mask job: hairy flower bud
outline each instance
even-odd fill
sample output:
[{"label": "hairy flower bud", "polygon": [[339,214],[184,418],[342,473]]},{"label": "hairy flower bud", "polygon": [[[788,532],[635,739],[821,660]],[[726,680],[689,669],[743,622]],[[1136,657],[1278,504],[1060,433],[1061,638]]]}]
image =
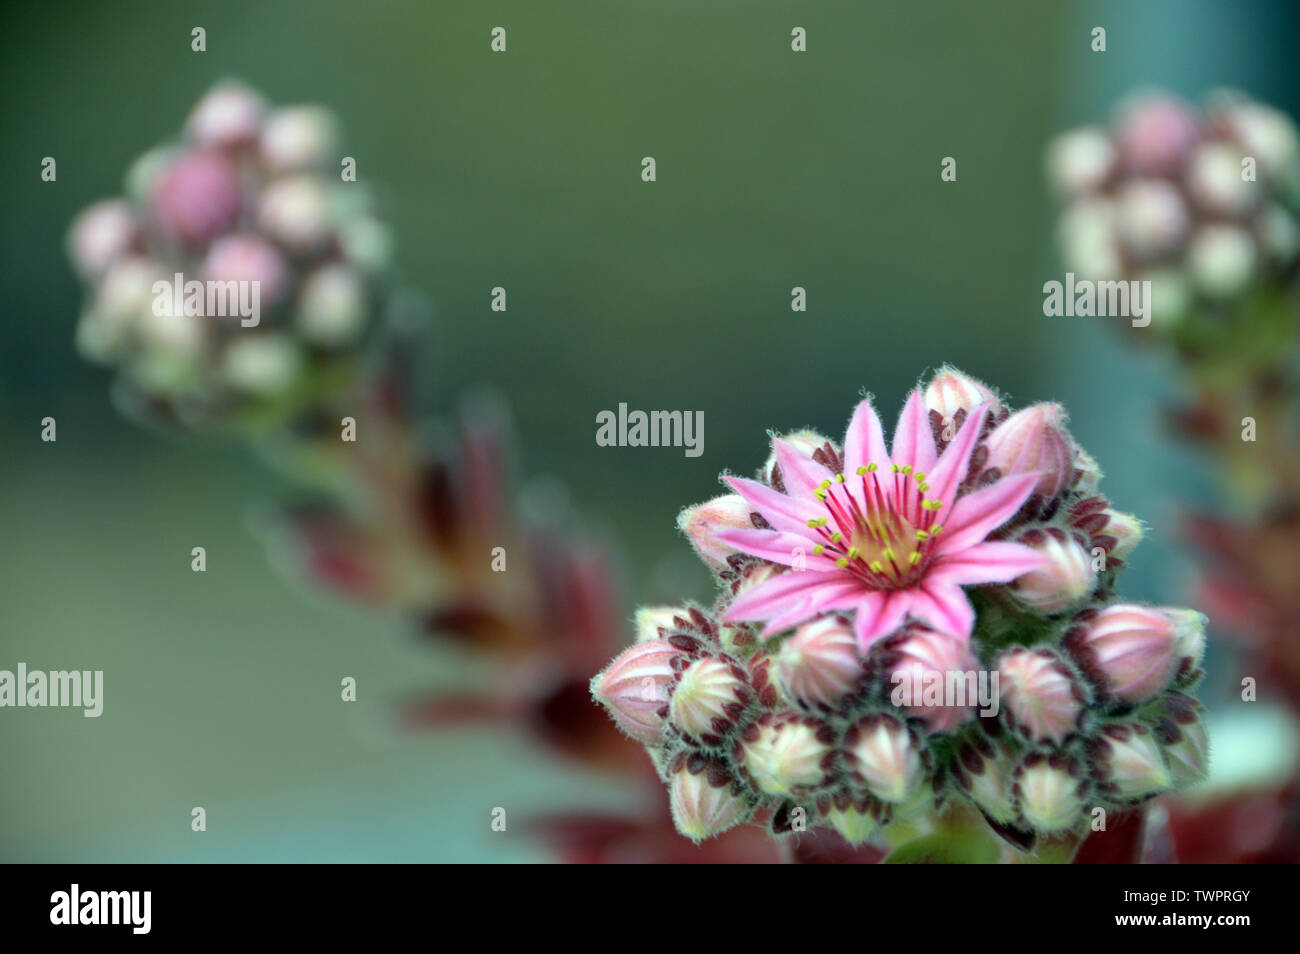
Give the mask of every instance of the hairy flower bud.
[{"label": "hairy flower bud", "polygon": [[896,803],[905,801],[915,793],[924,775],[924,766],[917,744],[904,724],[887,715],[877,714],[864,719],[849,729],[844,738],[845,754],[853,776],[873,794],[884,801]]},{"label": "hairy flower bud", "polygon": [[717,538],[719,531],[755,528],[752,517],[753,507],[737,494],[726,494],[680,512],[677,523],[679,530],[684,532],[699,556],[713,569],[720,570],[727,566],[727,557],[736,552],[734,548],[720,542]]},{"label": "hairy flower bud", "polygon": [[863,671],[859,646],[851,627],[840,618],[831,616],[800,626],[781,646],[776,658],[776,673],[779,684],[789,698],[814,706],[832,707],[853,688]]},{"label": "hairy flower bud", "polygon": [[726,734],[752,697],[747,685],[744,672],[740,667],[716,658],[705,657],[697,660],[684,670],[672,694],[669,712],[672,723],[680,730],[692,736],[708,741]]},{"label": "hairy flower bud", "polygon": [[1122,801],[1139,800],[1167,789],[1172,785],[1172,776],[1152,730],[1138,723],[1104,725],[1099,735],[1089,742],[1088,750],[1094,777],[1098,779],[1100,790],[1108,796]]},{"label": "hairy flower bud", "polygon": [[1083,615],[1064,640],[1065,647],[1091,682],[1109,696],[1133,704],[1152,698],[1166,686],[1177,670],[1179,663],[1177,655],[1179,635],[1194,621],[1181,619],[1162,609],[1124,603],[1116,603]]},{"label": "hairy flower bud", "polygon": [[[883,642],[880,649],[881,667],[886,674],[886,685],[893,703],[905,709],[909,715],[921,718],[931,733],[950,731],[970,719],[979,701],[976,687],[967,683],[966,674],[974,676],[977,664],[967,641],[919,624],[913,624]],[[966,697],[960,705],[942,693],[927,693],[927,688],[950,686],[958,686]],[[932,694],[938,696],[937,701],[926,698]]]},{"label": "hairy flower bud", "polygon": [[708,760],[701,755],[695,754],[678,760],[673,767],[669,785],[671,810],[678,832],[696,842],[714,836],[744,821],[750,813],[751,809],[741,786],[720,763]]},{"label": "hairy flower bud", "polygon": [[636,639],[638,643],[648,642],[664,638],[678,628],[676,620],[685,620],[689,611],[682,607],[665,607],[640,607],[635,614],[635,623]]},{"label": "hairy flower bud", "polygon": [[634,738],[647,743],[657,742],[661,738],[669,702],[668,688],[675,678],[672,661],[681,652],[665,640],[651,640],[638,643],[623,652],[601,673],[591,681],[592,695],[606,707],[622,729]]},{"label": "hairy flower bud", "polygon": [[1039,832],[1054,833],[1075,827],[1080,821],[1087,785],[1077,761],[1066,756],[1031,753],[1015,771],[1014,791],[1020,814],[1031,827]]},{"label": "hairy flower bud", "polygon": [[1073,473],[1070,481],[1072,489],[1080,493],[1086,494],[1095,491],[1099,485],[1103,475],[1098,463],[1093,456],[1081,447],[1076,446],[1074,451],[1073,466]]},{"label": "hairy flower bud", "polygon": [[1017,578],[1012,585],[1017,597],[1039,612],[1046,614],[1058,613],[1076,604],[1093,593],[1097,583],[1097,575],[1093,565],[1093,558],[1075,538],[1055,528],[1045,530],[1032,530],[1020,537],[1019,541],[1035,550],[1045,560],[1041,567]]},{"label": "hairy flower bud", "polygon": [[1188,785],[1204,779],[1208,768],[1208,735],[1200,714],[1205,707],[1191,697],[1179,692],[1169,692],[1160,700],[1158,717],[1153,732],[1165,756],[1176,786]]},{"label": "hairy flower bud", "polygon": [[832,797],[827,805],[821,809],[822,817],[852,846],[862,845],[880,825],[880,811],[878,804],[869,798],[854,798],[848,793],[841,792]]},{"label": "hairy flower bud", "polygon": [[1008,749],[977,734],[973,734],[960,744],[954,764],[954,775],[957,783],[992,821],[1001,825],[1009,825],[1018,820],[1018,810],[1015,805],[1014,776],[1017,762]]},{"label": "hairy flower bud", "polygon": [[1142,523],[1135,515],[1107,508],[1104,512],[1106,517],[1106,524],[1101,533],[1115,540],[1109,549],[1109,557],[1116,559],[1125,560],[1141,541],[1144,535]]},{"label": "hairy flower bud", "polygon": [[827,774],[827,763],[834,756],[830,744],[834,740],[829,727],[814,720],[800,717],[773,718],[769,717],[748,727],[743,736],[740,758],[756,786],[769,795],[787,795],[793,788],[817,785]]},{"label": "hairy flower bud", "polygon": [[1083,694],[1067,667],[1054,653],[1047,649],[1034,650],[1019,648],[1005,653],[997,659],[1003,714],[1009,724],[1032,742],[1062,743],[1078,729],[1085,702]]},{"label": "hairy flower bud", "polygon": [[1049,498],[1055,497],[1072,478],[1074,467],[1073,446],[1064,429],[1064,412],[1059,404],[1040,403],[1028,407],[1014,414],[996,428],[989,436],[987,466],[997,469],[1005,476],[1037,472],[1042,475],[1035,486],[1035,492]]},{"label": "hairy flower bud", "polygon": [[927,410],[938,414],[943,422],[952,422],[960,410],[969,413],[982,404],[988,404],[992,413],[997,413],[1001,408],[997,395],[991,388],[972,377],[950,366],[944,366],[925,387],[923,394],[924,405]]}]

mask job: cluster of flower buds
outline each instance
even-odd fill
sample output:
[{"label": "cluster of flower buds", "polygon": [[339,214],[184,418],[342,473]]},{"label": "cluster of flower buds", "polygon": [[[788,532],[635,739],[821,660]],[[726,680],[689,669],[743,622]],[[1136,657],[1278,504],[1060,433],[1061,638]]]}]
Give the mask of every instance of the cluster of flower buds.
[{"label": "cluster of flower buds", "polygon": [[117,368],[119,391],[133,409],[187,427],[265,418],[267,412],[310,401],[315,393],[337,387],[339,373],[355,357],[384,306],[391,241],[386,227],[375,217],[372,199],[340,153],[338,126],[333,114],[318,105],[272,109],[253,90],[228,81],[213,88],[195,106],[178,141],[146,152],[129,170],[125,197],[100,201],[80,213],[67,238],[70,258],[89,291],[77,332],[78,347],[87,358]]},{"label": "cluster of flower buds", "polygon": [[1067,266],[1085,280],[1151,280],[1153,314],[1159,325],[1172,327],[1189,314],[1216,313],[1255,289],[1284,285],[1294,278],[1300,258],[1300,136],[1288,116],[1237,93],[1224,92],[1211,96],[1202,112],[1166,93],[1145,94],[1123,104],[1112,128],[1086,127],[1064,133],[1048,149],[1048,177],[1066,204],[1059,229]]},{"label": "cluster of flower buds", "polygon": [[1206,769],[1207,738],[1191,689],[1199,679],[1205,629],[1199,613],[1122,602],[1114,596],[1115,576],[1142,533],[1137,519],[1112,509],[1098,491],[1098,466],[1069,434],[1061,407],[1043,403],[1013,412],[990,387],[946,367],[909,397],[888,450],[870,398],[858,406],[842,445],[807,430],[773,439],[773,454],[754,480],[726,476],[733,493],[685,510],[679,524],[720,585],[716,605],[642,609],[637,616],[637,641],[592,681],[592,693],[627,734],[645,745],[666,784],[679,832],[697,841],[745,822],[766,825],[775,835],[828,826],[854,845],[936,828],[952,813],[985,820],[1011,850],[1030,851],[1041,839],[1085,835],[1098,810],[1120,810],[1200,778]]}]

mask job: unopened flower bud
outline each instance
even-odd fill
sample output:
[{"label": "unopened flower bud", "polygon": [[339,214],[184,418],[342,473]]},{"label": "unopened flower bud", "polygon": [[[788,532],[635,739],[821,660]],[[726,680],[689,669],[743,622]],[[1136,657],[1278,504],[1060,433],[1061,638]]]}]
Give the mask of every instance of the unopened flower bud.
[{"label": "unopened flower bud", "polygon": [[1104,725],[1098,736],[1089,742],[1088,750],[1094,777],[1100,781],[1099,788],[1105,794],[1118,800],[1139,800],[1168,789],[1172,782],[1172,776],[1153,733],[1145,726],[1138,723]]},{"label": "unopened flower bud", "polygon": [[854,798],[848,792],[835,794],[821,812],[823,819],[833,827],[850,845],[857,846],[865,843],[873,832],[880,826],[879,806],[868,798]]},{"label": "unopened flower bud", "polygon": [[679,628],[677,620],[687,620],[689,612],[685,607],[642,607],[635,612],[635,629],[637,642],[641,643],[664,639]]},{"label": "unopened flower bud", "polygon": [[726,558],[736,552],[733,548],[717,540],[717,534],[722,531],[740,529],[755,529],[752,517],[753,507],[738,494],[727,494],[683,510],[678,517],[678,528],[686,534],[696,552],[711,568],[718,570],[726,568]]},{"label": "unopened flower bud", "polygon": [[1207,619],[1205,615],[1190,609],[1174,608],[1165,608],[1164,613],[1174,622],[1175,634],[1176,675],[1180,678],[1190,677],[1200,664],[1204,654],[1206,643],[1205,627]]},{"label": "unopened flower bud", "polygon": [[1075,446],[1073,462],[1073,472],[1071,480],[1072,489],[1085,494],[1095,491],[1099,485],[1103,475],[1098,463],[1092,455],[1080,447]]},{"label": "unopened flower bud", "polygon": [[1110,175],[1115,165],[1115,151],[1106,132],[1098,127],[1086,127],[1063,134],[1049,145],[1047,155],[1049,182],[1062,193],[1069,196],[1098,189]]},{"label": "unopened flower bud", "polygon": [[68,250],[75,266],[84,279],[98,278],[113,264],[127,254],[139,239],[139,229],[130,205],[123,200],[106,200],[94,204],[80,213],[74,222],[68,237]]},{"label": "unopened flower bud", "polygon": [[1212,108],[1216,116],[1223,120],[1233,138],[1245,153],[1253,157],[1266,174],[1284,183],[1293,183],[1300,159],[1300,135],[1290,117],[1280,110],[1250,100],[1238,94],[1227,93],[1217,96]]},{"label": "unopened flower bud", "polygon": [[1145,701],[1159,693],[1175,674],[1179,663],[1177,653],[1180,626],[1185,629],[1188,624],[1168,611],[1134,604],[1116,603],[1086,614],[1066,635],[1064,645],[1090,681],[1109,696],[1130,703]]},{"label": "unopened flower bud", "polygon": [[1036,492],[1048,498],[1055,497],[1073,477],[1074,461],[1072,444],[1064,429],[1064,412],[1059,404],[1039,403],[1028,407],[1014,414],[996,428],[988,438],[988,467],[996,468],[1005,476],[1034,472],[1042,474],[1035,488]]},{"label": "unopened flower bud", "polygon": [[697,753],[678,759],[673,767],[669,786],[671,810],[678,832],[696,842],[714,836],[742,822],[749,816],[751,809],[742,785],[729,775],[725,767]]},{"label": "unopened flower bud", "polygon": [[1014,772],[1017,766],[1016,760],[1006,748],[978,734],[974,734],[960,744],[953,769],[957,783],[991,820],[998,824],[1008,825],[1019,819],[1014,796]]},{"label": "unopened flower bud", "polygon": [[83,314],[77,330],[77,346],[86,356],[99,361],[111,360],[126,343],[134,330],[152,311],[153,283],[161,278],[161,269],[157,262],[140,256],[130,256],[112,264],[97,287],[91,307]]},{"label": "unopened flower bud", "polygon": [[1122,108],[1117,137],[1117,145],[1120,161],[1125,170],[1142,175],[1171,175],[1179,170],[1199,138],[1198,124],[1194,113],[1180,101],[1170,96],[1157,94],[1130,101]]},{"label": "unopened flower bud", "polygon": [[1062,216],[1058,226],[1058,237],[1067,266],[1090,280],[1109,280],[1120,278],[1123,265],[1117,231],[1117,209],[1114,200],[1098,198],[1087,198],[1072,203]]},{"label": "unopened flower bud", "polygon": [[781,646],[776,658],[777,679],[788,698],[807,704],[829,708],[834,706],[853,688],[863,671],[859,646],[851,626],[838,617],[829,616],[801,626]]},{"label": "unopened flower bud", "polygon": [[642,742],[652,744],[661,740],[669,702],[668,688],[676,676],[670,663],[681,652],[663,639],[640,642],[624,651],[601,673],[591,681],[592,695],[607,708],[620,727],[631,736]]},{"label": "unopened flower bud", "polygon": [[299,171],[337,165],[337,130],[335,118],[328,110],[318,106],[296,106],[279,109],[268,117],[261,138],[261,156],[268,169],[274,172]]},{"label": "unopened flower bud", "polygon": [[265,101],[257,94],[239,83],[222,83],[210,90],[195,106],[187,123],[187,131],[196,144],[215,149],[236,149],[252,144],[258,137],[261,121],[266,108]]},{"label": "unopened flower bud", "polygon": [[[974,677],[977,664],[966,640],[913,623],[881,644],[881,666],[886,675],[886,685],[892,703],[904,709],[908,715],[922,718],[930,733],[950,731],[970,719],[979,701],[977,686],[966,679],[968,674]],[[946,691],[950,685],[962,693],[964,699],[949,698]]]},{"label": "unopened flower bud", "polygon": [[345,265],[333,264],[319,268],[306,277],[296,306],[295,327],[309,343],[323,347],[339,347],[351,344],[357,340],[365,329],[370,311],[365,282],[355,270]]},{"label": "unopened flower bud", "polygon": [[1199,289],[1212,298],[1229,298],[1243,291],[1255,276],[1258,254],[1252,235],[1243,228],[1230,225],[1207,225],[1199,230],[1193,238],[1188,251],[1188,267],[1193,280]]},{"label": "unopened flower bud", "polygon": [[1109,556],[1116,559],[1126,559],[1141,541],[1144,535],[1141,521],[1133,514],[1107,508],[1104,512],[1108,521],[1100,533],[1115,540],[1109,551]]},{"label": "unopened flower bud", "polygon": [[936,412],[943,422],[954,422],[959,411],[970,412],[982,404],[988,404],[991,413],[996,413],[1002,408],[997,396],[991,388],[974,378],[950,366],[944,366],[926,386],[923,393],[924,405],[928,411]]},{"label": "unopened flower bud", "polygon": [[207,152],[191,152],[178,156],[159,173],[152,185],[150,197],[151,218],[166,238],[183,245],[202,245],[234,227],[241,213],[243,202],[243,193],[238,171],[228,160],[218,154]]},{"label": "unopened flower bud", "polygon": [[678,729],[690,735],[710,742],[728,733],[753,696],[746,683],[744,671],[737,665],[715,658],[706,657],[697,660],[683,671],[671,697],[670,719]]},{"label": "unopened flower bud", "polygon": [[[824,451],[829,442],[828,438],[815,431],[806,429],[775,436],[774,441],[784,442],[804,457],[811,459],[820,451]],[[763,467],[762,475],[772,475],[779,466],[777,453],[774,446]]]},{"label": "unopened flower bud", "polygon": [[255,235],[236,234],[217,239],[212,245],[202,267],[204,280],[217,282],[242,281],[258,283],[260,306],[268,307],[278,302],[286,290],[288,270],[284,257],[273,245]]},{"label": "unopened flower bud", "polygon": [[1087,786],[1078,763],[1066,756],[1031,753],[1021,764],[1015,774],[1015,794],[1021,816],[1036,831],[1047,833],[1059,832],[1074,827],[1080,820]]},{"label": "unopened flower bud", "polygon": [[1049,742],[1060,744],[1077,730],[1085,701],[1081,690],[1070,671],[1056,655],[1047,649],[1034,650],[1019,648],[1005,653],[998,659],[998,667],[1002,709],[1009,724],[1032,742]]},{"label": "unopened flower bud", "polygon": [[899,803],[907,800],[916,792],[924,776],[924,765],[916,741],[903,723],[889,716],[877,714],[863,719],[848,730],[844,738],[845,754],[855,780],[860,781],[872,794],[886,802]]},{"label": "unopened flower bud", "polygon": [[1056,528],[1045,530],[1032,530],[1022,536],[1019,541],[1037,552],[1044,560],[1041,567],[1017,578],[1012,585],[1013,591],[1018,598],[1039,612],[1049,615],[1063,611],[1091,595],[1097,585],[1097,575],[1093,565],[1093,558],[1072,535],[1068,535]]},{"label": "unopened flower bud", "polygon": [[263,191],[258,211],[259,226],[294,254],[308,254],[319,250],[330,239],[332,224],[327,191],[324,183],[313,177],[299,176],[273,182]]},{"label": "unopened flower bud", "polygon": [[1118,211],[1117,226],[1120,237],[1126,248],[1138,259],[1147,260],[1160,257],[1181,243],[1186,235],[1190,218],[1184,202],[1177,189],[1166,180],[1137,180],[1124,185],[1118,199]]},{"label": "unopened flower bud", "polygon": [[1200,714],[1204,707],[1195,699],[1180,692],[1169,692],[1160,700],[1159,709],[1160,714],[1153,731],[1165,756],[1176,786],[1187,785],[1203,779],[1208,771],[1208,735]]},{"label": "unopened flower bud", "polygon": [[1188,187],[1195,201],[1209,213],[1236,217],[1247,213],[1259,202],[1261,194],[1256,183],[1244,180],[1242,173],[1242,156],[1239,149],[1225,142],[1211,142],[1199,146],[1192,157],[1188,173]]},{"label": "unopened flower bud", "polygon": [[830,744],[833,740],[829,727],[814,720],[797,717],[776,718],[768,717],[746,728],[740,748],[741,758],[755,785],[769,795],[787,795],[794,788],[818,785],[828,773],[828,761],[834,756]]}]

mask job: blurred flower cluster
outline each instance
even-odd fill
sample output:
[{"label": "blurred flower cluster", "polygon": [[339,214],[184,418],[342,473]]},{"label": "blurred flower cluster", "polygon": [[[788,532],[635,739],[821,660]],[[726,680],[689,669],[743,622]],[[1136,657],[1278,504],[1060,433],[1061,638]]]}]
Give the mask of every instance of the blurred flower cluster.
[{"label": "blurred flower cluster", "polygon": [[1300,137],[1288,116],[1234,92],[1215,94],[1201,112],[1168,94],[1147,94],[1123,104],[1112,128],[1088,127],[1065,133],[1049,147],[1049,179],[1067,204],[1059,225],[1066,266],[1093,280],[1151,280],[1156,330],[1191,342],[1210,333],[1199,323],[1231,316],[1235,301],[1255,291],[1291,281],[1300,255]]},{"label": "blurred flower cluster", "polygon": [[1099,466],[1069,435],[1061,407],[1042,403],[1013,412],[990,387],[947,367],[907,399],[889,448],[870,398],[858,405],[842,445],[807,430],[774,438],[772,455],[755,479],[724,477],[733,492],[684,511],[679,524],[716,577],[720,592],[715,605],[648,608],[637,613],[638,640],[592,681],[592,692],[626,733],[644,744],[666,785],[678,831],[697,841],[751,821],[779,835],[827,826],[853,846],[869,841],[943,860],[980,860],[1029,852],[1067,861],[1101,810],[1117,813],[1203,776],[1208,745],[1199,704],[1189,693],[1201,676],[1204,619],[1194,611],[1129,604],[1115,596],[1115,578],[1142,533],[1136,517],[1114,510],[1099,491]]},{"label": "blurred flower cluster", "polygon": [[[365,185],[345,179],[338,121],[325,107],[307,105],[272,109],[259,94],[237,83],[221,83],[195,105],[179,139],[144,153],[128,171],[125,196],[94,203],[75,220],[68,239],[69,257],[89,291],[77,331],[77,346],[86,357],[118,370],[117,395],[132,412],[185,429],[276,426],[320,394],[337,387],[385,307],[391,241]],[[258,314],[253,319],[205,314],[206,293],[189,301],[183,287],[172,293],[163,287],[195,282],[229,291],[228,310],[241,282],[256,290]],[[183,302],[180,312],[168,300]]]},{"label": "blurred flower cluster", "polygon": [[[1063,134],[1048,150],[1049,179],[1066,202],[1058,230],[1066,266],[1089,280],[1151,279],[1153,319],[1150,328],[1130,331],[1130,340],[1161,346],[1178,364],[1180,392],[1166,418],[1172,430],[1205,452],[1223,478],[1224,504],[1211,513],[1187,513],[1185,531],[1200,561],[1198,599],[1226,634],[1236,637],[1241,678],[1259,683],[1261,703],[1282,703],[1300,718],[1300,610],[1294,582],[1300,574],[1300,289],[1300,135],[1291,117],[1236,92],[1220,92],[1199,111],[1169,93],[1148,93],[1122,104],[1112,128],[1088,127]],[[1207,792],[1195,802],[1171,802],[1160,855],[1166,860],[1222,861],[1300,859],[1300,799],[1295,778],[1278,778],[1271,788]],[[1223,688],[1238,694],[1243,687],[1228,680]]]}]

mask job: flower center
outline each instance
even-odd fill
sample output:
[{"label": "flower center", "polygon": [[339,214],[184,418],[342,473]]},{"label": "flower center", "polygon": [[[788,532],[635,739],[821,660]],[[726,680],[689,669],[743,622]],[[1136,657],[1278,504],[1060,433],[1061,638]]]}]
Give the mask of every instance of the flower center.
[{"label": "flower center", "polygon": [[862,489],[860,496],[852,492],[844,473],[822,483],[815,495],[825,506],[829,515],[809,521],[809,526],[818,532],[824,542],[816,546],[814,552],[835,557],[837,566],[876,589],[893,589],[911,585],[922,576],[935,539],[943,527],[936,521],[941,501],[926,498],[925,474],[913,472],[912,468],[893,465],[890,474],[881,475],[875,463],[857,469]]}]

